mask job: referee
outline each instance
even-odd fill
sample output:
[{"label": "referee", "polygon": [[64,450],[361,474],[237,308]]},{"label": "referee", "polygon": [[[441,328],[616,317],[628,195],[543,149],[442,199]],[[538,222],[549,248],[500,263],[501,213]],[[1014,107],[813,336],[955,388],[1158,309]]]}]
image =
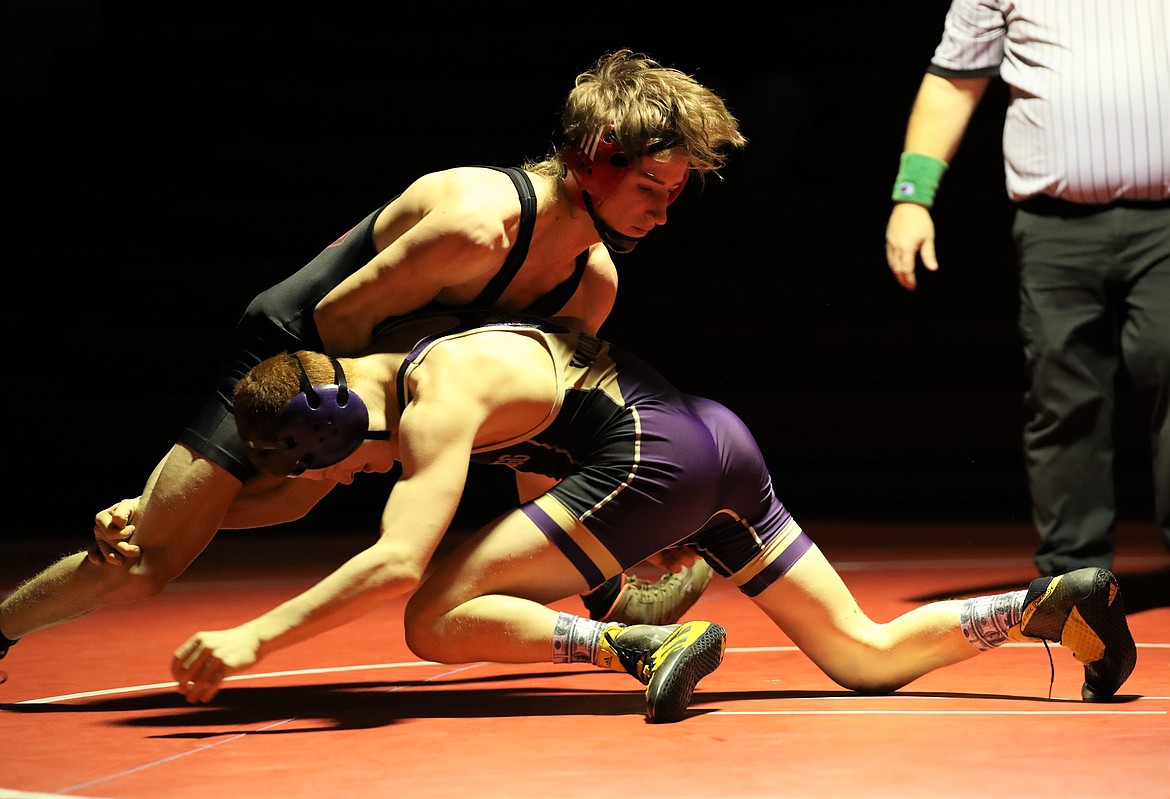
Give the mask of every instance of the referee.
[{"label": "referee", "polygon": [[1170,84],[1170,5],[1164,0],[952,0],[943,32],[910,113],[886,234],[887,263],[898,281],[912,291],[918,257],[928,271],[938,270],[930,205],[989,81],[997,74],[1011,88],[1003,135],[1006,189],[1016,208],[1013,227],[1020,277],[1020,327],[1029,382],[1023,440],[1034,519],[1040,541],[1033,560],[1043,576],[1089,566],[1111,568],[1114,557],[1114,380],[1122,370],[1132,379],[1144,406],[1152,410],[1148,428],[1153,459],[1155,514],[1166,544],[1170,548]]}]

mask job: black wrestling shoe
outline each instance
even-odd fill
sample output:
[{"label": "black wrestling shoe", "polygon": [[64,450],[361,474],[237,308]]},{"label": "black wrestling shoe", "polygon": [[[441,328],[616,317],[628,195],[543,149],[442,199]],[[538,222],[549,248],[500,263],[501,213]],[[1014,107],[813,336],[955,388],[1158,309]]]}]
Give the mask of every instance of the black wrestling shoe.
[{"label": "black wrestling shoe", "polygon": [[1084,664],[1085,679],[1081,697],[1088,701],[1100,701],[1112,697],[1133,671],[1136,663],[1136,647],[1128,626],[1124,606],[1115,576],[1107,569],[1088,567],[1059,576],[1037,578],[1030,583],[1025,599],[1021,622],[1008,633],[1012,639],[1029,638],[1057,642],[1070,649],[1077,660]]},{"label": "black wrestling shoe", "polygon": [[726,632],[720,625],[704,621],[692,621],[677,625],[660,626],[650,625],[636,625],[618,630],[616,634],[605,632],[605,639],[625,670],[647,686],[647,720],[653,723],[677,722],[682,719],[698,682],[717,668],[722,660],[726,645]]}]

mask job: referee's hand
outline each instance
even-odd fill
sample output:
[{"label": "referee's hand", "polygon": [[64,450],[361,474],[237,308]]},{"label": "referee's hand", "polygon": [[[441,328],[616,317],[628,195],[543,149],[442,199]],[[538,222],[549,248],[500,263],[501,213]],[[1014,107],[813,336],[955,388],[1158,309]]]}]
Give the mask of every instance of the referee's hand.
[{"label": "referee's hand", "polygon": [[935,227],[928,208],[913,203],[904,202],[895,204],[890,216],[886,231],[886,256],[888,265],[894,276],[905,289],[914,290],[917,284],[915,270],[918,258],[929,271],[938,271],[938,264],[935,252]]}]

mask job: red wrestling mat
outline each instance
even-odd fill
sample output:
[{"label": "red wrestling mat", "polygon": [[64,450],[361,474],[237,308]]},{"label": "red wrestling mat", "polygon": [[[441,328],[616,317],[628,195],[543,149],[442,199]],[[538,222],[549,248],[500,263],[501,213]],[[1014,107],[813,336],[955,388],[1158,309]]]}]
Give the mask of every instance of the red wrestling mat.
[{"label": "red wrestling mat", "polygon": [[[1116,567],[1139,648],[1138,667],[1113,704],[1080,703],[1081,668],[1064,649],[1052,647],[1055,675],[1049,700],[1049,660],[1042,645],[1013,645],[924,677],[890,697],[864,697],[844,691],[829,681],[726,581],[717,580],[689,616],[716,620],[727,627],[729,648],[723,666],[699,685],[690,717],[674,725],[649,725],[643,721],[642,689],[629,677],[588,667],[467,665],[449,666],[418,662],[401,643],[401,604],[273,656],[251,673],[231,678],[211,706],[188,706],[170,686],[169,654],[193,631],[237,624],[303,589],[369,540],[350,537],[280,537],[271,531],[222,534],[187,574],[156,599],[104,611],[21,642],[0,665],[10,674],[0,691],[0,797],[51,795],[145,799],[380,797],[595,797],[613,794],[688,797],[978,797],[1010,795],[1165,797],[1170,793],[1170,559],[1150,532],[1122,529]],[[988,593],[1024,585],[1031,577],[1031,530],[1018,526],[906,526],[808,523],[806,528],[834,562],[868,614],[881,621],[930,599]],[[57,554],[40,550],[13,556],[0,579],[6,590]],[[562,608],[578,613],[579,602],[569,599]]]}]

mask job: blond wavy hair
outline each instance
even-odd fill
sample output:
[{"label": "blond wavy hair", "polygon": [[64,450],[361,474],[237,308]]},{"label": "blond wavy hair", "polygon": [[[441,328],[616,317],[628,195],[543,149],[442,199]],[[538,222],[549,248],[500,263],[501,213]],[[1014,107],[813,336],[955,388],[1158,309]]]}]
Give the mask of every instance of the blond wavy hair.
[{"label": "blond wavy hair", "polygon": [[700,175],[717,174],[725,164],[728,148],[743,148],[748,141],[740,132],[738,122],[720,97],[686,73],[663,65],[644,54],[627,48],[602,55],[591,69],[579,74],[566,100],[561,119],[563,142],[547,158],[525,162],[524,169],[551,177],[562,177],[565,173],[563,150],[606,125],[614,125],[623,151],[635,160],[652,152],[680,147],[687,151],[692,169]]}]

